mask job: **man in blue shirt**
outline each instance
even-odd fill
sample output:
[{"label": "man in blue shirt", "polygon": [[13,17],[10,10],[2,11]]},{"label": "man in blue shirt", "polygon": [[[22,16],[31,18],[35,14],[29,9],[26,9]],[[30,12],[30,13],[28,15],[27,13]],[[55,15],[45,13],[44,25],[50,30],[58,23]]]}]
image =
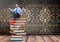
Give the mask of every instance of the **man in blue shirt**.
[{"label": "man in blue shirt", "polygon": [[15,20],[20,17],[21,17],[22,13],[22,9],[20,8],[18,4],[16,4],[16,8],[14,9],[9,8],[9,10],[13,13],[13,17]]}]

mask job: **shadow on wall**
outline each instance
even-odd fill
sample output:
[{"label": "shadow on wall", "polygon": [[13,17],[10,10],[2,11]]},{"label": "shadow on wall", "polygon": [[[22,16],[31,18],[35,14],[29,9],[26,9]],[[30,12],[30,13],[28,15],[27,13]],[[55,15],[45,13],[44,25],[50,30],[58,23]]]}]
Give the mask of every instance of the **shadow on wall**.
[{"label": "shadow on wall", "polygon": [[4,22],[0,21],[0,35],[10,35],[10,26],[8,21]]}]

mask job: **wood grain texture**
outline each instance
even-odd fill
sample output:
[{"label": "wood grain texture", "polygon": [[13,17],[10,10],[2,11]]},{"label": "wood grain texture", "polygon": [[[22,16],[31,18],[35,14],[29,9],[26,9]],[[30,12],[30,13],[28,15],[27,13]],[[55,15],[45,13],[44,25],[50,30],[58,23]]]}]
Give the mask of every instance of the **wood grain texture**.
[{"label": "wood grain texture", "polygon": [[[60,42],[60,36],[58,35],[27,35],[23,36],[23,42]],[[10,37],[12,36],[1,36],[0,34],[0,42],[10,42]]]},{"label": "wood grain texture", "polygon": [[36,42],[44,42],[44,41],[42,37],[43,36],[36,36]]},{"label": "wood grain texture", "polygon": [[10,42],[10,36],[7,36],[3,35],[5,36],[0,35],[0,42]]},{"label": "wood grain texture", "polygon": [[58,35],[30,35],[28,36],[24,36],[23,38],[24,40],[22,41],[27,42],[60,42],[60,36]]}]

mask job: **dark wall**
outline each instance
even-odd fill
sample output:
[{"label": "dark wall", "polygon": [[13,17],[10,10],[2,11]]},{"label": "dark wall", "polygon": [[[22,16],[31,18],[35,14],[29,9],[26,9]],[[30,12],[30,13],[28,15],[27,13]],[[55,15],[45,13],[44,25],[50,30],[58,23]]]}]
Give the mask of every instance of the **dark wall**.
[{"label": "dark wall", "polygon": [[3,9],[5,9],[9,7],[14,7],[12,5],[18,2],[15,0],[0,0],[0,10]]},{"label": "dark wall", "polygon": [[1,9],[9,7],[13,7],[15,6],[11,6],[16,3],[17,3],[25,5],[34,4],[60,4],[60,0],[0,0],[0,9]]},{"label": "dark wall", "polygon": [[50,4],[60,4],[60,0],[16,0],[20,2],[18,3],[25,4],[47,4],[45,3]]}]

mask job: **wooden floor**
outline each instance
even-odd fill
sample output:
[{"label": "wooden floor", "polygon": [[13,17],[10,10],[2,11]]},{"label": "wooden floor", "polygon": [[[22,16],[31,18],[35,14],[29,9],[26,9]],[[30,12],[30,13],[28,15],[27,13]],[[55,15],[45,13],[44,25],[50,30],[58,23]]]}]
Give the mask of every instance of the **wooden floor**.
[{"label": "wooden floor", "polygon": [[58,35],[30,35],[28,36],[24,36],[23,40],[24,38],[24,42],[60,42],[60,36]]},{"label": "wooden floor", "polygon": [[[23,42],[60,42],[60,36],[58,35],[25,35],[27,36],[23,36]],[[1,34],[0,38],[0,42],[10,42],[10,37],[12,36],[2,36]]]},{"label": "wooden floor", "polygon": [[12,36],[0,35],[0,42],[10,42],[10,37]]}]

